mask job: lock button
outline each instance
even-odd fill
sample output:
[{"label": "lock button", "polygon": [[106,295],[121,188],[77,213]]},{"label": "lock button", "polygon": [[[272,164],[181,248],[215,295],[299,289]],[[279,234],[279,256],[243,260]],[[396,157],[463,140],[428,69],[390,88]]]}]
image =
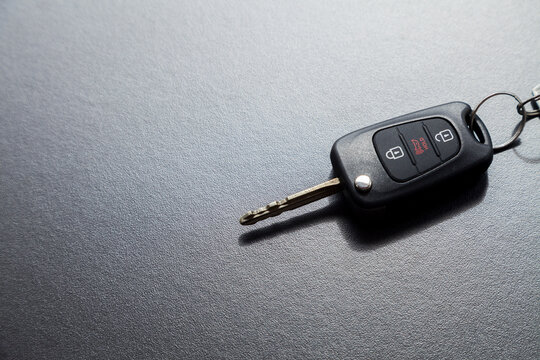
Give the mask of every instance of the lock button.
[{"label": "lock button", "polygon": [[391,178],[399,182],[403,182],[411,179],[419,174],[409,150],[397,131],[397,127],[394,126],[377,132],[373,138],[374,147],[383,166]]}]

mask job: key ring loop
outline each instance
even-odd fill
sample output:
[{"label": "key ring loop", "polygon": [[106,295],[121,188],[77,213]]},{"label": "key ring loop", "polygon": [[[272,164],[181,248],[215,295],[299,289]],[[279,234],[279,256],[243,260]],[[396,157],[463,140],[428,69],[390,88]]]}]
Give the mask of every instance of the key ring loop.
[{"label": "key ring loop", "polygon": [[524,108],[526,104],[532,102],[532,101],[536,101],[540,99],[540,94],[537,95],[532,97],[517,105],[517,111],[521,116],[525,112],[527,113],[527,117],[531,118],[538,117],[540,116],[540,108],[539,110],[531,111],[525,111]]},{"label": "key ring loop", "polygon": [[[522,118],[514,130],[514,132],[510,138],[506,141],[501,144],[493,146],[493,150],[497,152],[505,149],[511,145],[520,135],[523,130],[526,123],[529,115],[528,111],[522,111]],[[523,109],[524,104],[518,96],[512,93],[506,92],[498,92],[490,95],[483,99],[476,107],[471,114],[471,118],[469,126],[472,130],[476,120],[475,118],[478,110],[485,102],[493,97],[501,95],[505,95],[513,97],[518,103],[518,111],[519,113],[519,108]],[[531,101],[532,98],[527,101]]]}]

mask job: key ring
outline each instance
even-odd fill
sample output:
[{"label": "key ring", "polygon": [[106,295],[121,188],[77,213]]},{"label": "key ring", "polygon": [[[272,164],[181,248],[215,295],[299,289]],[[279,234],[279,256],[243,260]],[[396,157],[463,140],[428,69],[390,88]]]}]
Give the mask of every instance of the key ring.
[{"label": "key ring", "polygon": [[[527,121],[528,116],[532,114],[529,113],[531,112],[523,111],[525,103],[529,102],[536,98],[537,96],[527,100],[524,104],[518,96],[512,93],[506,92],[498,92],[490,95],[483,99],[476,107],[471,114],[470,128],[472,129],[476,121],[475,117],[478,110],[486,101],[493,97],[501,95],[505,95],[513,97],[518,103],[518,112],[522,117],[521,121],[518,124],[514,130],[514,132],[510,138],[506,141],[501,144],[493,146],[493,151],[498,152],[504,150],[510,146],[520,135],[523,130],[525,125]],[[520,108],[523,112],[519,112]]]},{"label": "key ring", "polygon": [[[537,95],[532,97],[521,103],[517,105],[517,112],[521,115],[523,115],[525,105],[530,102],[535,101],[540,99],[540,94]],[[539,117],[540,115],[540,108],[539,110],[531,111],[524,111],[527,113],[527,117],[530,118]]]}]

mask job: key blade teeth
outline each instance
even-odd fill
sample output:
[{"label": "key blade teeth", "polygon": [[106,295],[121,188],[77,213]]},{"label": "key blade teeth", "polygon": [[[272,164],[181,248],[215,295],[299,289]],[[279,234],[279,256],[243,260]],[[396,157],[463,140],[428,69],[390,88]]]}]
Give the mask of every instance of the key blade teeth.
[{"label": "key blade teeth", "polygon": [[277,216],[286,211],[291,210],[336,193],[341,190],[340,180],[337,177],[326,182],[302,191],[289,196],[282,200],[272,202],[263,207],[248,212],[238,219],[241,225],[251,225],[267,218]]}]

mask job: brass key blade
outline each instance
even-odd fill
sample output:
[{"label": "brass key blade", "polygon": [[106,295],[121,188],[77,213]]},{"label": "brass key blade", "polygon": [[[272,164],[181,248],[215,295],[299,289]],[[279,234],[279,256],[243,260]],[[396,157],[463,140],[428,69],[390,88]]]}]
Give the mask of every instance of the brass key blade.
[{"label": "brass key blade", "polygon": [[259,221],[278,215],[282,213],[302,206],[339,192],[342,188],[339,178],[335,178],[323,183],[289,196],[282,200],[272,202],[267,205],[266,206],[253,211],[249,211],[240,218],[240,224],[245,225],[252,225]]}]

